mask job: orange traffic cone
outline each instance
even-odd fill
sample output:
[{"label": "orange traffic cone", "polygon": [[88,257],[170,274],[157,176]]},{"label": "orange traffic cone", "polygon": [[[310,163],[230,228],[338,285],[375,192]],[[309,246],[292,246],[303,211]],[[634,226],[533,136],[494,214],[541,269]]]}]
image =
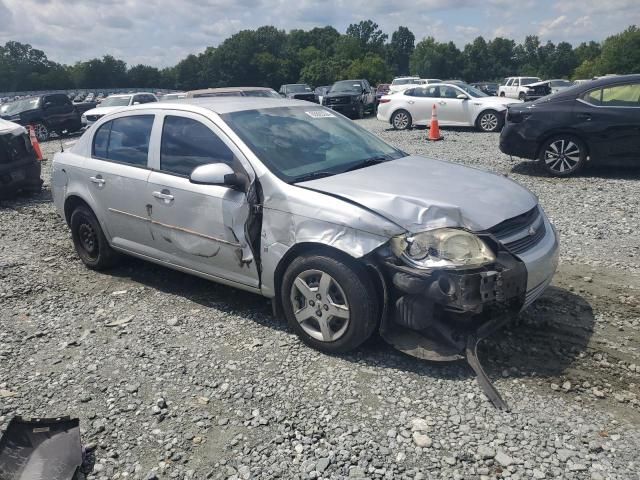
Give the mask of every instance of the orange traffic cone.
[{"label": "orange traffic cone", "polygon": [[29,125],[29,133],[30,139],[38,160],[43,162],[43,157],[37,137],[36,138],[34,127],[31,125]]},{"label": "orange traffic cone", "polygon": [[432,113],[431,122],[429,130],[428,141],[438,141],[443,139],[443,137],[440,133],[438,121],[437,116],[436,106],[435,103],[432,107]]}]

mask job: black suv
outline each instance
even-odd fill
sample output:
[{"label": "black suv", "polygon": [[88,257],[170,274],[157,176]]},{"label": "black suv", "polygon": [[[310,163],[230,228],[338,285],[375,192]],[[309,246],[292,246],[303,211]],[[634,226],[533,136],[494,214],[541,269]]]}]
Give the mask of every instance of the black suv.
[{"label": "black suv", "polygon": [[314,92],[309,85],[305,84],[285,84],[280,87],[279,94],[286,98],[316,102],[316,96]]},{"label": "black suv", "polygon": [[376,109],[376,96],[374,91],[366,79],[361,79],[357,80],[346,80],[335,82],[327,94],[323,96],[323,105],[351,117],[364,118],[366,113],[374,113]]},{"label": "black suv", "polygon": [[547,172],[555,176],[567,176],[576,172],[588,162],[613,166],[634,165],[640,166],[640,74],[607,77],[578,85],[529,103],[508,105],[506,123],[500,137],[500,150],[506,154],[529,159],[537,159]]},{"label": "black suv", "polygon": [[38,141],[47,141],[52,130],[60,134],[77,131],[82,128],[81,113],[65,94],[46,94],[16,101],[8,105],[1,118],[24,126],[33,125]]}]

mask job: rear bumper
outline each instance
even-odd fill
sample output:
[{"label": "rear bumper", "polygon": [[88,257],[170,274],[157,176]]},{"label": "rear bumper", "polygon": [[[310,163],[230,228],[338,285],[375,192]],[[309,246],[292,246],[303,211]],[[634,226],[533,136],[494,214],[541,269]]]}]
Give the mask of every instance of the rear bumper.
[{"label": "rear bumper", "polygon": [[538,147],[537,141],[525,137],[523,134],[524,129],[521,123],[510,123],[507,121],[502,129],[499,142],[499,147],[500,151],[506,154],[522,158],[532,159],[536,159]]},{"label": "rear bumper", "polygon": [[5,165],[0,165],[0,198],[6,198],[22,190],[39,190],[43,182],[40,177],[41,171],[41,164],[37,161],[25,163],[16,163]]}]

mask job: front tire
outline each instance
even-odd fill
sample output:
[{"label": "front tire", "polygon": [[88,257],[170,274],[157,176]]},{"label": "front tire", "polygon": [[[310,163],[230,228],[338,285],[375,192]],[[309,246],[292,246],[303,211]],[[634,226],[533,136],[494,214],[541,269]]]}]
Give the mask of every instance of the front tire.
[{"label": "front tire", "polygon": [[488,110],[481,113],[478,117],[476,123],[476,127],[480,130],[484,132],[497,132],[501,130],[503,125],[503,121],[497,112],[493,110]]},{"label": "front tire", "polygon": [[543,144],[539,154],[539,160],[544,169],[551,175],[559,177],[565,177],[574,174],[584,167],[587,155],[586,148],[583,142],[577,138],[571,135],[558,135],[549,139]]},{"label": "front tire", "polygon": [[103,270],[115,265],[117,258],[117,254],[109,245],[97,219],[92,211],[86,206],[78,206],[73,212],[70,219],[70,224],[73,242],[77,253],[84,264],[89,268],[95,270]]},{"label": "front tire", "polygon": [[526,94],[522,92],[521,92],[518,97],[519,99],[520,100],[524,102],[526,101]]},{"label": "front tire", "polygon": [[289,265],[283,277],[281,292],[281,301],[289,326],[307,345],[326,353],[342,353],[355,349],[368,339],[374,331],[378,320],[379,304],[374,286],[363,267],[349,260],[324,254],[309,254],[297,258]]},{"label": "front tire", "polygon": [[359,103],[358,108],[356,115],[357,118],[360,119],[364,119],[365,115],[365,109],[363,104],[361,103]]},{"label": "front tire", "polygon": [[39,143],[40,142],[44,142],[48,140],[50,136],[50,132],[47,126],[44,122],[38,122],[33,125],[33,126],[36,137]]},{"label": "front tire", "polygon": [[411,127],[412,123],[412,118],[409,112],[405,110],[398,110],[392,115],[391,119],[391,123],[394,129],[399,130],[405,130]]}]

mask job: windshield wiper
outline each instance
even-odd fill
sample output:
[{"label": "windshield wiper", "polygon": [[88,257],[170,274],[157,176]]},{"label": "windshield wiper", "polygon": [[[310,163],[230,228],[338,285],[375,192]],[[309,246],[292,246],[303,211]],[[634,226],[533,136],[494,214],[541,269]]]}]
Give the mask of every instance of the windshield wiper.
[{"label": "windshield wiper", "polygon": [[348,172],[378,164],[391,160],[388,156],[378,156],[376,157],[372,157],[364,160],[350,167],[341,173]]},{"label": "windshield wiper", "polygon": [[307,181],[326,177],[334,175],[339,172],[320,171],[315,172],[311,172],[300,176],[295,178],[291,183],[295,183]]}]

